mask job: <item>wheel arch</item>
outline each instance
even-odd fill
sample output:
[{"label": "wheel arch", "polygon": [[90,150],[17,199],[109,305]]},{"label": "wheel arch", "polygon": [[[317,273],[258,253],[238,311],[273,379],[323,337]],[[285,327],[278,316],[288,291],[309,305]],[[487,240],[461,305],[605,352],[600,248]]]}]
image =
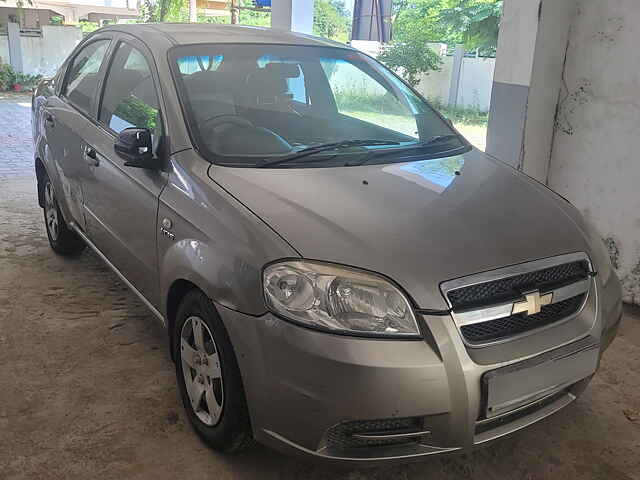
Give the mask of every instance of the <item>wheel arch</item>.
[{"label": "wheel arch", "polygon": [[45,167],[44,163],[40,157],[36,157],[34,163],[37,183],[38,205],[42,208],[44,208],[44,179],[48,174]]},{"label": "wheel arch", "polygon": [[174,337],[173,332],[176,320],[177,310],[183,298],[192,290],[201,290],[204,294],[204,290],[195,283],[184,278],[180,278],[173,281],[168,290],[166,298],[166,304],[165,308],[166,313],[167,329],[169,341],[170,354],[173,361],[174,359]]}]

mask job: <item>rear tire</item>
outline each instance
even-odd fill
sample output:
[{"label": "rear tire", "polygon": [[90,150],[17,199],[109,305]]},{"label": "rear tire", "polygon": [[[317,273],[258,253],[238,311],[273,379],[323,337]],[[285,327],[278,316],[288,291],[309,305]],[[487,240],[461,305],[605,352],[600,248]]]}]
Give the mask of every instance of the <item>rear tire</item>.
[{"label": "rear tire", "polygon": [[173,343],[177,382],[187,416],[193,428],[203,441],[216,450],[227,453],[237,453],[250,447],[253,442],[251,426],[240,372],[232,345],[225,328],[213,304],[205,294],[198,290],[193,290],[186,294],[179,306],[173,331]]},{"label": "rear tire", "polygon": [[85,249],[86,245],[80,236],[75,232],[68,228],[60,209],[53,186],[48,176],[45,174],[41,180],[42,184],[44,203],[43,211],[47,236],[51,247],[57,254],[65,256],[77,255]]}]

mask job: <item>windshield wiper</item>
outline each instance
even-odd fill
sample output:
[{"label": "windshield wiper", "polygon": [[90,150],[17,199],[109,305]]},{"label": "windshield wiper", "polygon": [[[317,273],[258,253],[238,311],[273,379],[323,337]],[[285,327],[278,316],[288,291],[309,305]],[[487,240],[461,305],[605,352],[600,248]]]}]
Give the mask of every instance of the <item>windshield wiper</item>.
[{"label": "windshield wiper", "polygon": [[427,146],[431,145],[445,141],[456,139],[462,142],[459,135],[455,134],[447,134],[445,135],[437,135],[430,138],[422,142],[418,143],[419,146]]},{"label": "windshield wiper", "polygon": [[[451,134],[446,135],[440,135],[434,136],[423,142],[418,142],[401,150],[411,150],[431,146],[444,141],[455,139],[459,140],[462,145],[465,145],[459,135]],[[345,164],[345,166],[360,166],[368,163],[372,159],[388,153],[398,153],[399,148],[392,151],[387,152],[383,150],[372,150],[363,155],[363,158],[359,161]]]},{"label": "windshield wiper", "polygon": [[362,139],[360,140],[347,140],[336,142],[322,144],[306,148],[298,151],[292,154],[281,157],[271,160],[266,160],[256,166],[262,168],[291,162],[319,152],[361,146],[374,146],[395,145],[399,145],[400,142],[370,139]]}]

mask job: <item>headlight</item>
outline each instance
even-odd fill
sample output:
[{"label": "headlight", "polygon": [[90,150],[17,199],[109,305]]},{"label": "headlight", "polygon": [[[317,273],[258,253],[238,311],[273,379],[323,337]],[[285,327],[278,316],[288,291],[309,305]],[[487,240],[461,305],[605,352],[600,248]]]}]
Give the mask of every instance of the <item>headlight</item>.
[{"label": "headlight", "polygon": [[315,262],[291,260],[273,264],[265,268],[263,276],[263,286],[267,304],[274,313],[293,321],[311,327],[335,332],[379,337],[384,336],[419,337],[420,333],[413,311],[406,297],[393,285],[381,276],[345,267],[341,267]]}]

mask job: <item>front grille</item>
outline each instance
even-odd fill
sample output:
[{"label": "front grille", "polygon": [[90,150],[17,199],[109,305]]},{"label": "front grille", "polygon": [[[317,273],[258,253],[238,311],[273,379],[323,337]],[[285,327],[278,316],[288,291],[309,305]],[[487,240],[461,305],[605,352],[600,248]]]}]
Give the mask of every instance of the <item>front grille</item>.
[{"label": "front grille", "polygon": [[490,341],[495,341],[514,336],[522,333],[549,325],[566,318],[578,312],[582,306],[586,298],[586,294],[582,294],[577,296],[554,304],[543,306],[540,312],[534,315],[518,314],[489,321],[470,325],[462,326],[460,330],[464,338],[470,343],[482,343]]},{"label": "front grille", "polygon": [[408,418],[397,418],[376,420],[354,421],[345,422],[332,427],[327,433],[327,446],[332,448],[343,449],[370,447],[377,447],[393,445],[414,444],[419,440],[415,437],[404,438],[370,439],[359,438],[352,435],[356,434],[374,433],[395,434],[417,432],[421,430],[422,424],[422,418],[418,417],[412,417]]},{"label": "front grille", "polygon": [[550,290],[559,286],[576,282],[589,276],[589,264],[585,261],[576,261],[506,278],[463,287],[447,292],[447,296],[454,310],[460,310],[494,304],[512,300],[521,296],[523,292],[537,289],[541,291]]}]

